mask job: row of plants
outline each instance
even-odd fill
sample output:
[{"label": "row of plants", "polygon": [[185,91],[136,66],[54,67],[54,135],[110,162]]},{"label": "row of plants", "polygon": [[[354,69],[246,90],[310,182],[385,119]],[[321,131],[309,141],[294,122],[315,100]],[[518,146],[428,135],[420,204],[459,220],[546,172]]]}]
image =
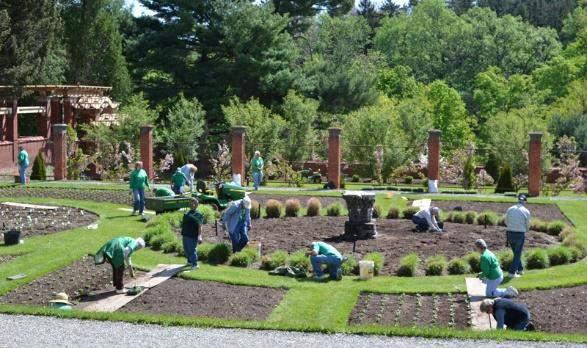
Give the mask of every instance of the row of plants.
[{"label": "row of plants", "polygon": [[[301,203],[298,199],[292,198],[293,199],[288,199],[283,203],[274,199],[269,199],[266,203],[264,209],[265,213],[264,217],[269,218],[279,218],[283,216],[288,217],[297,217],[301,215],[302,211],[302,207]],[[307,202],[306,207],[305,216],[313,217],[314,216],[320,216],[323,208],[320,200],[316,198],[310,198]],[[341,203],[336,202],[329,205],[324,209],[327,216],[339,216],[343,214],[344,208]],[[257,201],[253,200],[252,203],[251,214],[251,218],[255,219],[262,217],[262,209],[260,205]]]}]

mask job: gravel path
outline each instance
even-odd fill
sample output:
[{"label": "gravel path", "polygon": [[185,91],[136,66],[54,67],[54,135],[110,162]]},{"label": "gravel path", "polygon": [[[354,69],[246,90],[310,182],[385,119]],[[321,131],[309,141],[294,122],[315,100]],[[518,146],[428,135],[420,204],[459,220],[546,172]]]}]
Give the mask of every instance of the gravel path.
[{"label": "gravel path", "polygon": [[425,347],[536,347],[565,346],[560,344],[555,344],[528,342],[504,342],[453,340],[372,336],[311,334],[294,332],[262,331],[229,329],[210,329],[175,327],[165,327],[153,325],[139,325],[117,322],[104,322],[15,315],[0,315],[0,347],[109,347],[191,347],[196,345],[200,347],[281,347],[326,346],[347,347],[404,347],[408,348]]}]

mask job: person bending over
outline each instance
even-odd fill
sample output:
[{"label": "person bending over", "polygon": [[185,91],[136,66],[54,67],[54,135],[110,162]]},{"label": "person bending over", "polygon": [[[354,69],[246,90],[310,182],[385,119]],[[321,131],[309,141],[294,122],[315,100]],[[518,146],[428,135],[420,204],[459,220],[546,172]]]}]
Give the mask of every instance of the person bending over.
[{"label": "person bending over", "polygon": [[523,331],[534,331],[534,325],[530,322],[531,316],[529,311],[526,305],[509,299],[497,298],[499,299],[487,299],[483,300],[480,306],[481,311],[492,315],[497,322],[497,329],[505,329]]},{"label": "person bending over", "polygon": [[339,251],[331,245],[323,242],[313,242],[310,246],[311,250],[306,253],[310,258],[315,280],[321,280],[324,275],[321,267],[324,263],[328,266],[328,270],[330,274],[330,278],[334,280],[342,280],[342,271],[341,266],[343,257]]},{"label": "person bending over", "polygon": [[440,209],[437,207],[431,207],[422,209],[415,214],[412,218],[412,222],[416,225],[416,232],[427,232],[429,229],[433,232],[443,232],[443,223],[439,221]]}]

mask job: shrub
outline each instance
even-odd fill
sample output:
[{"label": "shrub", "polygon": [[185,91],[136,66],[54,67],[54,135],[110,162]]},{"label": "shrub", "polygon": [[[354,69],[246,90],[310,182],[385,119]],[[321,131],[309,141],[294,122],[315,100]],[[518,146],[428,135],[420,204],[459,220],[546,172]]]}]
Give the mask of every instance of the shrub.
[{"label": "shrub", "polygon": [[164,233],[167,232],[168,228],[170,228],[163,225],[153,225],[155,226],[148,227],[144,235],[143,236],[143,240],[144,238],[146,244],[150,246],[151,245],[151,241],[154,237]]},{"label": "shrub", "polygon": [[447,263],[445,256],[441,255],[435,255],[437,256],[432,256],[426,259],[425,264],[425,272],[427,276],[441,276],[444,271],[446,267]]},{"label": "shrub", "polygon": [[526,260],[528,269],[543,269],[549,267],[549,260],[548,253],[543,249],[534,249],[529,251]]},{"label": "shrub", "polygon": [[259,202],[255,200],[251,200],[251,208],[250,213],[251,219],[259,219],[261,216],[261,207]]},{"label": "shrub", "polygon": [[258,249],[254,247],[251,247],[247,246],[240,251],[250,256],[253,262],[255,262],[257,261],[259,257],[258,253]]},{"label": "shrub", "polygon": [[419,210],[419,208],[417,207],[407,207],[402,211],[402,215],[404,219],[412,219],[412,218]]},{"label": "shrub", "polygon": [[466,255],[463,258],[469,265],[473,273],[478,273],[481,271],[480,268],[480,254],[477,252],[471,252]]},{"label": "shrub", "polygon": [[175,236],[170,232],[168,233],[162,233],[157,235],[150,240],[150,245],[153,250],[157,251],[162,249],[163,245],[169,242],[173,242],[175,240]]},{"label": "shrub", "polygon": [[498,224],[499,226],[503,226],[503,227],[507,226],[506,223],[506,217],[507,216],[503,215],[499,218]]},{"label": "shrub", "polygon": [[374,204],[373,209],[372,217],[376,219],[381,217],[382,215],[382,210],[380,206],[379,205],[375,205]]},{"label": "shrub", "polygon": [[230,256],[228,262],[230,266],[241,267],[247,267],[256,261],[257,257],[257,251],[253,248],[244,248],[243,250]]},{"label": "shrub", "polygon": [[494,226],[496,225],[498,221],[498,217],[497,216],[494,212],[486,211],[481,213],[477,216],[477,224],[479,225],[490,226]]},{"label": "shrub", "polygon": [[575,247],[581,250],[583,254],[583,255],[587,254],[587,247],[583,241],[578,240],[576,234],[574,234],[569,236],[563,240],[562,245],[568,247]]},{"label": "shrub", "polygon": [[442,211],[441,210],[440,216],[442,220],[442,221],[449,222],[453,222],[453,220],[455,212],[451,211],[451,212],[446,213]]},{"label": "shrub", "polygon": [[318,216],[320,215],[320,211],[322,207],[321,201],[317,198],[311,197],[313,198],[308,199],[307,204],[307,210],[306,215],[309,216]]},{"label": "shrub", "polygon": [[358,262],[354,256],[350,255],[349,254],[346,261],[342,263],[341,267],[343,275],[350,275],[357,274],[358,272]]},{"label": "shrub", "polygon": [[548,230],[548,224],[540,219],[532,218],[530,222],[530,229],[535,231],[542,232],[547,232]]},{"label": "shrub", "polygon": [[488,156],[487,161],[485,164],[485,171],[496,181],[499,177],[499,171],[500,163],[498,158],[496,154],[492,151],[493,152],[490,152]]},{"label": "shrub", "polygon": [[497,181],[497,185],[494,193],[502,193],[514,191],[513,181],[512,177],[512,173],[510,165],[506,163],[503,166],[500,171],[499,177]]},{"label": "shrub", "polygon": [[278,267],[287,265],[288,254],[286,251],[278,250],[268,255],[263,255],[261,262],[261,268],[265,270],[273,270]]},{"label": "shrub", "polygon": [[290,255],[288,262],[291,267],[296,267],[301,269],[307,272],[311,270],[311,266],[309,257],[305,255],[307,250],[303,249],[297,251]]},{"label": "shrub", "polygon": [[470,156],[467,160],[464,166],[463,173],[463,189],[468,190],[472,189],[474,186],[476,182],[475,165],[474,161],[473,156]]},{"label": "shrub", "polygon": [[398,276],[407,277],[412,277],[416,276],[416,273],[421,260],[416,253],[410,253],[400,259],[400,265],[396,273]]},{"label": "shrub", "polygon": [[215,244],[209,243],[203,243],[197,246],[198,260],[205,261],[207,261],[210,253],[213,248],[214,248]]},{"label": "shrub", "polygon": [[282,206],[281,202],[278,201],[273,199],[269,199],[266,203],[265,211],[266,213],[266,217],[269,218],[277,218],[281,217],[282,210]]},{"label": "shrub", "polygon": [[466,217],[465,213],[461,212],[454,212],[452,216],[452,222],[461,224],[465,223],[466,219]]},{"label": "shrub", "polygon": [[216,218],[216,211],[212,206],[208,205],[199,205],[197,210],[203,215],[204,219],[204,224],[212,223]]},{"label": "shrub", "polygon": [[[182,242],[178,240],[179,244],[176,247],[176,252],[178,257],[186,257]],[[198,254],[198,260],[200,260],[199,253]]]},{"label": "shrub", "polygon": [[179,250],[183,249],[183,247],[182,242],[181,242],[177,239],[175,239],[175,240],[164,243],[161,248],[162,249],[164,253],[171,253],[176,252]]},{"label": "shrub", "polygon": [[388,212],[387,214],[387,218],[390,219],[398,219],[400,214],[400,212],[398,208],[396,207],[391,207]]},{"label": "shrub", "polygon": [[568,247],[560,246],[559,247],[547,249],[548,258],[551,266],[561,265],[569,263],[573,258],[573,254]]},{"label": "shrub", "polygon": [[565,228],[567,226],[565,222],[560,220],[554,220],[556,221],[551,221],[547,226],[547,232],[549,235],[558,236]]},{"label": "shrub", "polygon": [[373,261],[374,263],[374,275],[378,275],[383,267],[384,263],[384,255],[378,252],[372,252],[367,254],[363,257],[363,260]]},{"label": "shrub", "polygon": [[513,252],[510,250],[503,250],[496,253],[496,256],[499,260],[501,269],[505,271],[509,270],[510,267],[513,261]]},{"label": "shrub", "polygon": [[413,183],[413,179],[415,179],[411,176],[406,176],[404,179],[404,183],[407,184],[411,184]]},{"label": "shrub", "polygon": [[359,183],[360,181],[360,176],[356,174],[353,174],[351,180],[354,183]]},{"label": "shrub", "polygon": [[40,180],[45,181],[46,179],[46,168],[45,161],[41,150],[34,159],[30,180]]},{"label": "shrub", "polygon": [[473,211],[469,211],[465,213],[465,220],[467,224],[474,224],[477,218],[477,213]]},{"label": "shrub", "polygon": [[575,234],[575,230],[571,227],[570,226],[566,226],[561,232],[558,236],[560,240],[563,240],[568,237]]},{"label": "shrub", "polygon": [[339,216],[342,214],[342,210],[343,208],[341,204],[339,203],[331,203],[327,208],[327,215],[332,217]]},{"label": "shrub", "polygon": [[470,273],[471,268],[468,263],[464,260],[460,258],[455,258],[451,259],[447,266],[447,270],[449,274],[454,275],[465,274]]},{"label": "shrub", "polygon": [[207,261],[211,264],[222,264],[226,263],[232,253],[231,248],[228,244],[222,243],[218,243],[213,246],[208,255]]},{"label": "shrub", "polygon": [[571,254],[571,257],[570,262],[576,262],[582,259],[585,255],[583,251],[579,248],[575,246],[568,247],[568,248]]},{"label": "shrub", "polygon": [[299,200],[297,199],[287,199],[285,203],[285,216],[290,217],[296,217],[298,216],[301,205]]}]

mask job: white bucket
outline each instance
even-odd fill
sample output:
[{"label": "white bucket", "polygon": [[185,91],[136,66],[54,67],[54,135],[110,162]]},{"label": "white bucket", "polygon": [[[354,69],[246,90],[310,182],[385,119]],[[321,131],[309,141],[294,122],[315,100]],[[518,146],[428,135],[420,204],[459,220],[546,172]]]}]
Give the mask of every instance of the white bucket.
[{"label": "white bucket", "polygon": [[374,274],[374,261],[363,260],[359,262],[360,279],[363,280],[368,280],[373,278]]},{"label": "white bucket", "polygon": [[240,174],[237,173],[232,175],[232,182],[237,185],[241,186],[242,185],[241,182],[241,174]]}]

